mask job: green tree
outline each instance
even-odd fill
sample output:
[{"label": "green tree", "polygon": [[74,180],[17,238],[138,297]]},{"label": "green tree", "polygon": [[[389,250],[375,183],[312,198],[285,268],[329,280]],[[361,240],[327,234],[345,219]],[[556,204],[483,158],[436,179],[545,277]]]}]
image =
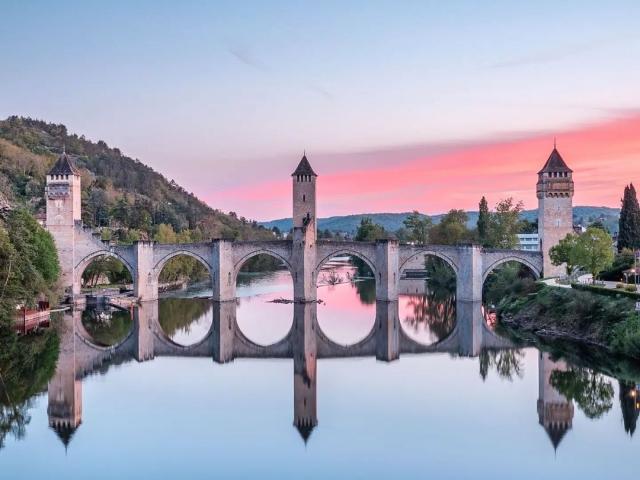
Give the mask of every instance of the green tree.
[{"label": "green tree", "polygon": [[562,371],[556,370],[552,372],[550,379],[551,385],[567,398],[569,401],[574,400],[578,406],[585,414],[588,418],[593,419],[598,418],[611,409],[613,405],[614,388],[610,381],[604,376],[586,368],[572,368],[566,371]]},{"label": "green tree", "polygon": [[0,302],[6,301],[11,308],[20,303],[33,304],[40,293],[51,297],[56,295],[56,283],[59,273],[59,267],[57,253],[53,240],[49,233],[45,231],[25,209],[16,209],[11,212],[6,221],[6,228],[0,224],[0,250],[0,258],[5,258],[0,269]]},{"label": "green tree", "polygon": [[488,239],[490,218],[490,214],[487,201],[485,197],[483,196],[480,201],[479,206],[479,214],[477,224],[478,237],[478,241],[484,246],[488,246]]},{"label": "green tree", "polygon": [[586,231],[578,237],[575,245],[570,254],[570,263],[573,265],[579,265],[586,271],[592,274],[594,284],[597,276],[600,272],[608,267],[613,263],[614,255],[612,247],[612,239],[609,234],[601,229],[593,227],[588,227]]},{"label": "green tree", "polygon": [[518,240],[517,235],[520,230],[520,214],[523,208],[522,202],[516,202],[510,197],[499,202],[496,206],[495,212],[490,215],[486,242],[488,246],[495,248],[510,249],[518,245]]},{"label": "green tree", "polygon": [[622,202],[622,206],[619,219],[618,250],[621,251],[626,248],[632,249],[636,249],[640,248],[640,209],[634,185],[625,186]]},{"label": "green tree", "polygon": [[414,211],[407,216],[403,223],[408,232],[408,239],[419,244],[427,244],[429,237],[429,232],[432,226],[432,221],[428,216],[422,215],[417,211]]},{"label": "green tree", "polygon": [[388,238],[388,234],[384,228],[384,227],[380,225],[373,222],[371,218],[367,217],[362,219],[357,231],[355,238],[356,241],[367,241],[369,242],[378,240]]},{"label": "green tree", "polygon": [[579,266],[573,263],[573,253],[576,247],[578,240],[578,235],[570,233],[565,238],[561,239],[559,243],[551,248],[549,252],[552,263],[557,266],[564,264],[567,266],[567,274],[571,276],[576,273]]},{"label": "green tree", "polygon": [[430,240],[432,244],[449,245],[453,245],[464,242],[470,242],[473,238],[473,233],[467,227],[468,216],[466,212],[462,210],[454,210],[449,211],[441,220],[440,222],[432,227],[430,231]]}]

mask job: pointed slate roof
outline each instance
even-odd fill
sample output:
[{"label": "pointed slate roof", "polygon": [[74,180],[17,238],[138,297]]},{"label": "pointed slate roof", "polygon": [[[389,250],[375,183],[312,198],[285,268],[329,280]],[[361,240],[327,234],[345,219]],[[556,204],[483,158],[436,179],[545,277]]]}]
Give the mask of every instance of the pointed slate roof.
[{"label": "pointed slate roof", "polygon": [[67,424],[58,424],[51,427],[57,435],[63,444],[66,450],[73,436],[77,429],[78,428]]},{"label": "pointed slate roof", "polygon": [[68,156],[64,150],[50,171],[48,175],[80,175],[79,171],[75,164],[75,162]]},{"label": "pointed slate roof", "polygon": [[567,165],[555,146],[547,161],[539,173],[556,172],[567,172],[571,173],[572,171]]},{"label": "pointed slate roof", "polygon": [[309,438],[315,427],[312,423],[302,422],[295,425],[297,429],[305,444],[307,443]]},{"label": "pointed slate roof", "polygon": [[550,439],[555,451],[558,447],[568,430],[568,427],[565,425],[549,425],[544,428]]},{"label": "pointed slate roof", "polygon": [[318,176],[313,170],[305,154],[304,154],[298,165],[296,169],[292,174],[292,176],[305,175]]}]

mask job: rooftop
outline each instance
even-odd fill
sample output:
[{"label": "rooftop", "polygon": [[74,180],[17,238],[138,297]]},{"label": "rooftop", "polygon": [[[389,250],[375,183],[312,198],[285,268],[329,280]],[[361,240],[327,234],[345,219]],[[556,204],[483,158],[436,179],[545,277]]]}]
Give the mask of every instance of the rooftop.
[{"label": "rooftop", "polygon": [[80,173],[72,158],[68,156],[64,150],[48,174],[51,175],[79,175]]},{"label": "rooftop", "polygon": [[573,172],[567,165],[560,154],[555,146],[554,146],[553,150],[550,155],[547,161],[543,167],[538,173],[557,172]]},{"label": "rooftop", "polygon": [[317,175],[312,168],[305,154],[304,154],[298,165],[296,169],[292,174],[292,176],[304,175],[317,176]]}]

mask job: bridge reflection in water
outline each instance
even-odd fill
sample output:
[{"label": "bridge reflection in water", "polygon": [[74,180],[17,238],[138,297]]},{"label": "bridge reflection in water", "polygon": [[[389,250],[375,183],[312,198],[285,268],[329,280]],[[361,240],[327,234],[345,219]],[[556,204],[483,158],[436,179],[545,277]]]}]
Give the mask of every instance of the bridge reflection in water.
[{"label": "bridge reflection in water", "polygon": [[[460,356],[477,356],[485,349],[509,349],[515,347],[509,341],[495,334],[485,324],[481,303],[456,302],[456,325],[448,336],[431,345],[424,345],[410,338],[399,325],[398,302],[377,302],[375,323],[372,330],[364,339],[350,346],[341,345],[328,338],[319,327],[317,320],[317,302],[294,303],[294,319],[291,329],[283,339],[271,345],[261,346],[249,340],[236,325],[236,302],[221,302],[209,301],[213,319],[210,329],[202,340],[192,345],[184,346],[172,341],[162,328],[159,321],[159,301],[144,303],[132,310],[133,330],[116,344],[111,346],[97,345],[83,324],[81,310],[68,311],[55,325],[60,334],[61,342],[57,370],[48,388],[48,409],[49,423],[66,445],[82,421],[82,379],[95,371],[103,371],[111,365],[133,360],[144,362],[163,356],[208,357],[219,363],[226,363],[238,358],[293,358],[294,403],[293,422],[306,442],[317,423],[317,359],[357,357],[375,357],[378,361],[390,362],[396,360],[403,354],[424,354],[444,352]],[[548,357],[540,358],[545,384],[541,381],[539,411],[542,424],[558,438],[558,428],[570,429],[573,410],[563,409],[561,423],[556,414],[563,400],[548,384],[548,372],[552,362]]]}]

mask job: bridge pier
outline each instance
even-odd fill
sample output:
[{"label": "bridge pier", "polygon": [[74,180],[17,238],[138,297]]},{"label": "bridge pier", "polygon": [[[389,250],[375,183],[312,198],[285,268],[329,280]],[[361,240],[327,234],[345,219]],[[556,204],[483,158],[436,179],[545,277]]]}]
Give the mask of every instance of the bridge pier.
[{"label": "bridge pier", "polygon": [[317,250],[315,239],[315,229],[304,226],[302,227],[294,227],[293,231],[292,260],[291,262],[293,269],[294,301],[298,303],[313,302],[317,299],[317,289],[314,272],[316,264]]},{"label": "bridge pier", "polygon": [[375,248],[375,262],[377,278],[376,279],[376,301],[383,301],[396,302],[398,298],[399,266],[399,246],[397,240],[387,240],[377,240]]},{"label": "bridge pier", "polygon": [[158,301],[141,303],[138,307],[133,310],[135,320],[134,325],[135,344],[134,345],[134,357],[138,362],[142,362],[154,359],[155,355],[154,346],[154,335],[152,329],[154,325],[158,324]]},{"label": "bridge pier", "polygon": [[376,359],[383,361],[390,362],[399,359],[400,341],[400,328],[398,310],[398,302],[376,301]]},{"label": "bridge pier", "polygon": [[214,301],[220,302],[235,301],[236,294],[235,289],[235,280],[233,260],[233,242],[228,240],[217,239],[212,241],[211,277],[213,293],[212,297]]},{"label": "bridge pier", "polygon": [[157,279],[154,273],[154,242],[150,241],[136,241],[134,245],[135,271],[133,276],[134,284],[134,294],[140,302],[153,301],[158,299],[158,288]]},{"label": "bridge pier", "polygon": [[457,280],[456,297],[458,301],[469,302],[482,302],[483,274],[482,249],[479,245],[462,245],[458,247],[459,249],[459,269],[457,275]]},{"label": "bridge pier", "polygon": [[213,360],[217,363],[225,363],[233,361],[234,357],[234,351],[233,347],[235,335],[236,321],[236,300],[220,302],[214,300],[212,310],[213,314],[212,327],[212,352]]},{"label": "bridge pier", "polygon": [[458,300],[456,306],[456,313],[458,329],[458,353],[462,356],[475,357],[479,355],[483,344],[483,337],[484,321],[482,313],[482,301],[471,302]]}]

